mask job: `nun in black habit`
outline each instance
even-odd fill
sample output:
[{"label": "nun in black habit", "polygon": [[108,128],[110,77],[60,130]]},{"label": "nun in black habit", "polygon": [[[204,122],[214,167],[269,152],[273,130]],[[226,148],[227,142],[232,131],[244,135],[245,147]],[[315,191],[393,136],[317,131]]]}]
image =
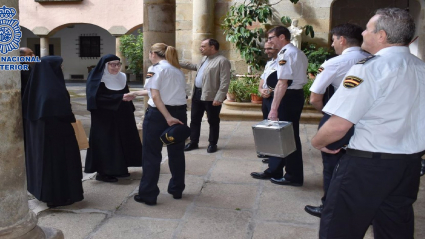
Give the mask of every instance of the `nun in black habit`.
[{"label": "nun in black habit", "polygon": [[114,182],[118,181],[117,177],[129,177],[128,166],[139,167],[142,165],[142,146],[136,125],[134,113],[135,108],[132,102],[123,101],[123,95],[129,91],[126,81],[126,75],[120,71],[121,65],[119,57],[109,54],[102,57],[95,68],[91,71],[88,77],[86,90],[87,102],[87,108],[91,113],[91,126],[89,140],[89,147],[87,154],[85,165],[85,172],[90,173],[97,172],[96,180],[107,182]]},{"label": "nun in black habit", "polygon": [[46,56],[41,58],[41,62],[35,63],[22,99],[23,111],[23,115],[25,124],[27,188],[29,192],[35,196],[38,200],[46,202],[48,207],[52,207],[69,205],[75,202],[83,200],[82,173],[82,167],[79,149],[74,130],[71,123],[76,121],[73,113],[71,107],[69,94],[65,86],[64,78],[61,67],[62,62],[62,58],[58,56]]}]

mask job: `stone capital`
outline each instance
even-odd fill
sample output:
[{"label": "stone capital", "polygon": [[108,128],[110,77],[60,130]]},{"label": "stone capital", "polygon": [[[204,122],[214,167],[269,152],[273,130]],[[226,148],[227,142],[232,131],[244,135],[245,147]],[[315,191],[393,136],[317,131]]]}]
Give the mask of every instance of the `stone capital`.
[{"label": "stone capital", "polygon": [[50,31],[50,30],[45,27],[36,27],[31,31],[36,35],[41,37],[45,37],[49,35]]},{"label": "stone capital", "polygon": [[127,33],[128,30],[125,27],[121,26],[112,26],[112,27],[108,29],[109,33],[114,36],[117,37],[121,36]]}]

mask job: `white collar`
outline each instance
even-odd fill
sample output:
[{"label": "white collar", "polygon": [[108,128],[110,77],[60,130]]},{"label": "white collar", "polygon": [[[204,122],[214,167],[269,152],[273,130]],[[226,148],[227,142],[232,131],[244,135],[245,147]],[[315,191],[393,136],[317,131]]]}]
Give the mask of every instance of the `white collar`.
[{"label": "white collar", "polygon": [[121,90],[125,88],[126,84],[126,76],[124,73],[120,72],[119,72],[115,75],[109,73],[108,68],[108,63],[106,63],[105,66],[104,72],[102,76],[101,82],[105,82],[104,83],[106,87],[107,88],[111,90]]}]

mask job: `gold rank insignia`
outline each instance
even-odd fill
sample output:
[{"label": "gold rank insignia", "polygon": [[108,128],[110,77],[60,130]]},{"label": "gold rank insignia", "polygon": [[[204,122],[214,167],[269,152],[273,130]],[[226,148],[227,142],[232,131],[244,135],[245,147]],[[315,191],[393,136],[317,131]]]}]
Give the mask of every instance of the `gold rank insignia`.
[{"label": "gold rank insignia", "polygon": [[320,74],[324,69],[324,66],[323,68],[322,66],[318,68],[318,73],[316,74]]},{"label": "gold rank insignia", "polygon": [[357,64],[363,64],[370,60],[371,59],[375,57],[376,56],[373,55],[369,56],[363,59],[356,63]]},{"label": "gold rank insignia", "polygon": [[357,77],[353,76],[348,76],[344,79],[343,84],[345,88],[354,88],[361,84],[363,81],[363,80]]},{"label": "gold rank insignia", "polygon": [[285,60],[280,60],[279,63],[279,65],[284,65],[288,62]]},{"label": "gold rank insignia", "polygon": [[174,137],[170,136],[169,137],[167,132],[166,137],[166,138],[169,142],[173,143],[171,142],[174,142]]},{"label": "gold rank insignia", "polygon": [[146,78],[152,78],[150,77],[154,76],[155,73],[153,72],[147,72]]}]

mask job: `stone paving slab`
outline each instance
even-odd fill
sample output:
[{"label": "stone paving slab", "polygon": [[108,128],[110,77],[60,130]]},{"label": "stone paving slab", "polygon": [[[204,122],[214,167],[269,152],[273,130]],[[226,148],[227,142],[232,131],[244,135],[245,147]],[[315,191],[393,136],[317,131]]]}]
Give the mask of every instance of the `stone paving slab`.
[{"label": "stone paving slab", "polygon": [[231,184],[213,183],[207,183],[203,188],[201,194],[195,203],[196,206],[203,207],[221,208],[228,209],[233,209],[237,210],[242,209],[250,209],[254,207],[258,186],[252,185]]},{"label": "stone paving slab", "polygon": [[194,207],[186,216],[180,234],[175,238],[188,239],[211,239],[224,238],[228,239],[235,238],[247,238],[248,232],[248,227],[249,223],[252,218],[252,213],[248,211],[230,210],[199,207]]},{"label": "stone paving slab", "polygon": [[178,221],[174,220],[163,220],[144,218],[114,216],[116,217],[111,218],[98,229],[90,238],[95,239],[128,239],[132,238],[136,239],[169,239],[173,238],[173,234],[175,230],[178,225]]},{"label": "stone paving slab", "polygon": [[48,227],[59,228],[63,232],[66,239],[70,238],[75,239],[82,239],[87,238],[94,229],[105,219],[107,215],[100,213],[85,213],[83,214],[63,211],[49,210],[38,215],[38,225]]}]

